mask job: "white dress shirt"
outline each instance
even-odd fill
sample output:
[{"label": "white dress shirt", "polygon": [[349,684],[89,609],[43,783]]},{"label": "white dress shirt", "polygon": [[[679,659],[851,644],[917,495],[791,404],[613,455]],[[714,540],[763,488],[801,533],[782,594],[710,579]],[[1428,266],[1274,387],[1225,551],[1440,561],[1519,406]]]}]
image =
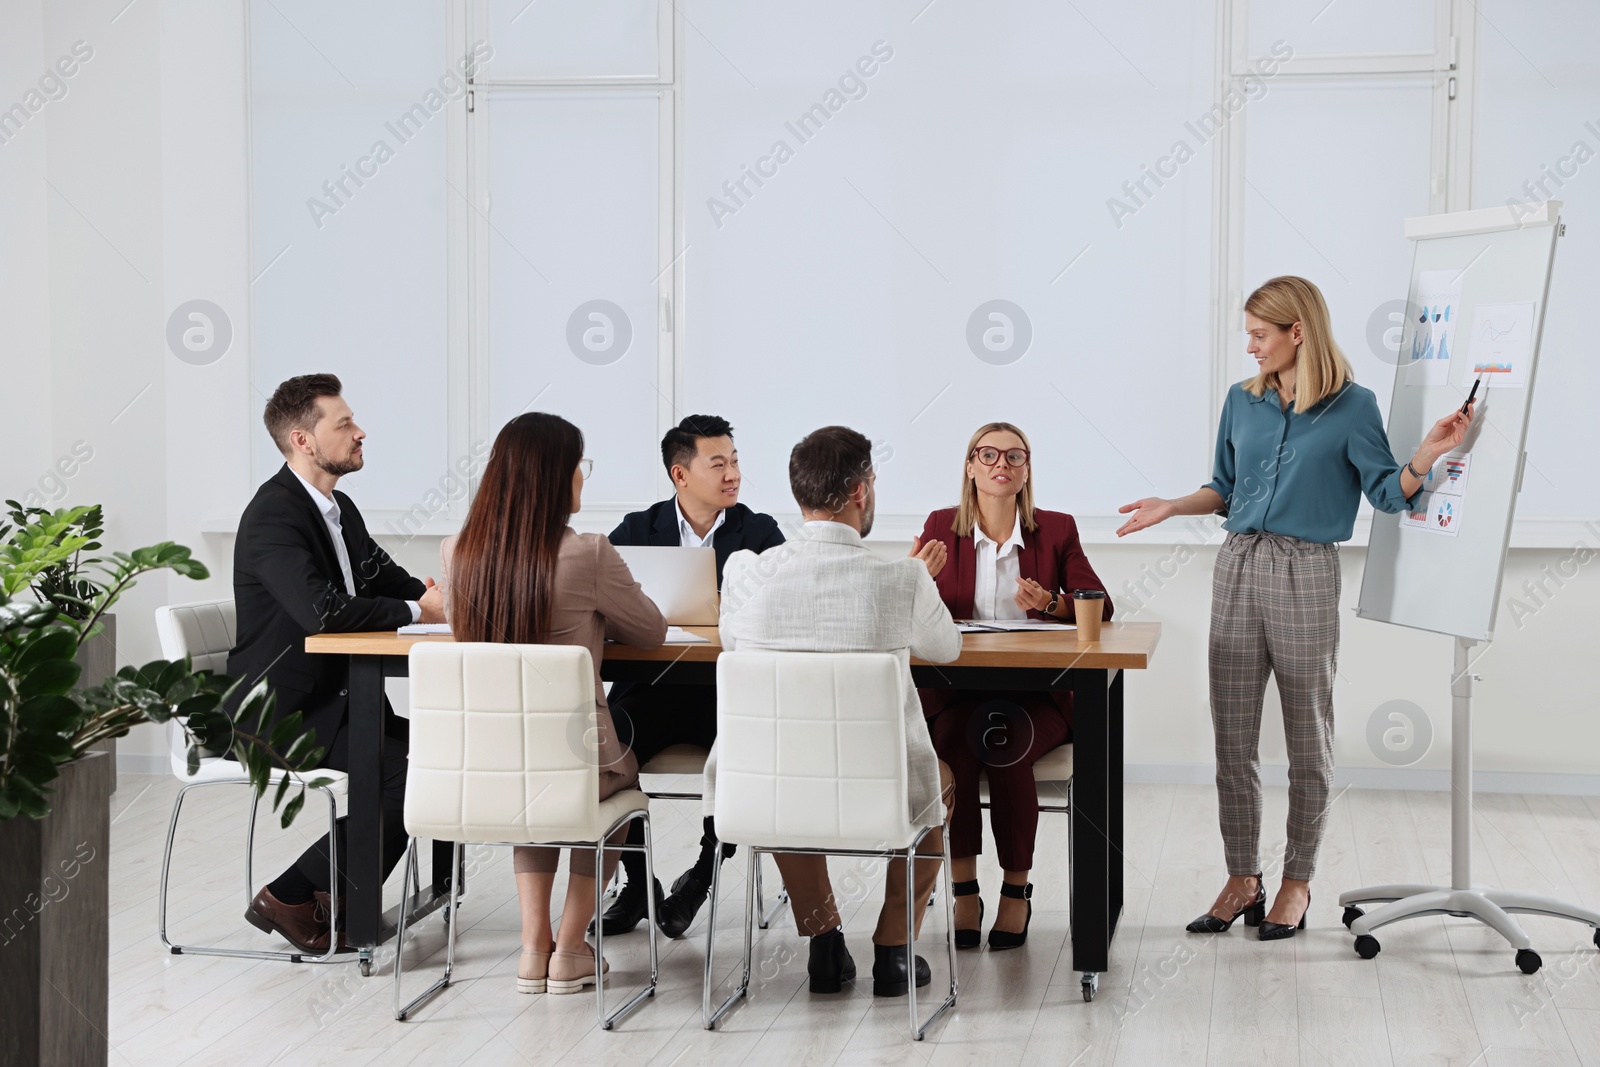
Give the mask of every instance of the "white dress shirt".
[{"label": "white dress shirt", "polygon": [[726,516],[726,509],[718,510],[717,516],[704,538],[697,535],[682,508],[680,500],[675,503],[679,517],[680,547],[713,547],[713,539],[716,531],[724,523]]},{"label": "white dress shirt", "polygon": [[[342,535],[341,512],[338,503],[329,495],[325,495],[290,466],[290,470],[306,490],[325,522],[333,544],[346,594],[352,598],[356,595],[352,566],[347,547]],[[420,605],[414,601],[407,601],[414,624],[420,619]]]},{"label": "white dress shirt", "polygon": [[1019,508],[1012,533],[1003,544],[998,544],[987,536],[978,523],[974,524],[975,561],[974,616],[980,620],[1019,620],[1027,618],[1027,613],[1015,603],[1020,575],[1020,553],[1022,546],[1022,526]]}]

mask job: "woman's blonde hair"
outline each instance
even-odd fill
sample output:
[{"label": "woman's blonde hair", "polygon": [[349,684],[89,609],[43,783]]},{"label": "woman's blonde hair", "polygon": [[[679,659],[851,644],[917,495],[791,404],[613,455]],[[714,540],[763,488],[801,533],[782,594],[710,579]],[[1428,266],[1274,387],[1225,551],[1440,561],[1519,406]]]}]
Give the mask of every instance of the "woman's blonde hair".
[{"label": "woman's blonde hair", "polygon": [[[1303,338],[1296,355],[1295,412],[1304,413],[1354,380],[1353,369],[1332,336],[1329,312],[1321,292],[1314,283],[1298,276],[1279,276],[1269,280],[1256,289],[1245,302],[1244,311],[1285,330],[1298,321],[1302,326]],[[1261,397],[1268,387],[1277,388],[1277,373],[1259,373],[1241,385],[1254,396]]]},{"label": "woman's blonde hair", "polygon": [[[1028,464],[1031,468],[1031,446],[1026,436],[1020,428],[1007,422],[990,422],[980,427],[970,439],[963,460],[963,483],[953,528],[958,537],[970,536],[978,519],[977,493],[974,479],[965,476],[965,462],[970,459],[980,440],[990,432],[1009,432],[1018,437],[1030,455]],[[1033,485],[1031,477],[1023,485],[1018,495],[1017,504],[1024,530],[1031,531],[1036,528],[1033,499]]]}]

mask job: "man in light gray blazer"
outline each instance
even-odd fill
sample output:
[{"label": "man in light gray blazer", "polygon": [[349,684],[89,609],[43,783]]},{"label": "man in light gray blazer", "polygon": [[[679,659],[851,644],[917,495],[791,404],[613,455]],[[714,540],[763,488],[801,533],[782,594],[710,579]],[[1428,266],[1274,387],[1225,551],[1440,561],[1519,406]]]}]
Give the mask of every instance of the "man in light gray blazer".
[{"label": "man in light gray blazer", "polygon": [[[931,580],[946,561],[943,543],[913,544],[912,557],[889,560],[876,555],[862,540],[872,527],[875,505],[875,479],[869,439],[854,430],[835,426],[816,430],[794,447],[790,459],[790,484],[806,522],[799,536],[760,555],[744,550],[727,558],[722,589],[720,633],[723,649],[831,652],[894,652],[902,659],[906,697],[904,711],[910,818],[918,826],[946,819],[954,787],[950,769],[936,757],[910,671],[910,655],[941,664],[958,658],[962,638]],[[810,937],[810,990],[815,993],[836,992],[855,976],[823,856],[780,853],[774,857],[782,873],[800,934]],[[875,932],[874,995],[902,996],[907,992],[909,947],[905,943],[906,888],[903,864],[889,864],[884,905]],[[917,861],[914,886],[918,927],[939,870],[939,858]],[[705,771],[705,812],[714,812],[715,751]],[[942,837],[929,834],[921,848],[930,856],[942,853]],[[915,980],[920,987],[931,979],[925,960],[915,957]]]}]

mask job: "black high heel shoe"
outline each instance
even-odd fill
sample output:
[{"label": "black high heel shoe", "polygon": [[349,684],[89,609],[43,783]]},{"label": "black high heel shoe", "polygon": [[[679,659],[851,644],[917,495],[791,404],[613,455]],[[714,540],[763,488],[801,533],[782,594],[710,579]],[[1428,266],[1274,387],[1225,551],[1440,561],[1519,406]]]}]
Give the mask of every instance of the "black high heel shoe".
[{"label": "black high heel shoe", "polygon": [[1258,890],[1254,899],[1225,921],[1210,913],[1200,916],[1186,926],[1187,931],[1193,933],[1215,934],[1227,932],[1236,920],[1243,917],[1246,927],[1257,927],[1262,925],[1264,921],[1266,895],[1260,874],[1255,877],[1258,882]]},{"label": "black high heel shoe", "polygon": [[1027,916],[1022,932],[1012,932],[991,928],[988,935],[988,947],[992,950],[1000,950],[1011,949],[1023,946],[1026,942],[1033,912],[1031,901],[1033,886],[1031,882],[1024,886],[1002,882],[999,893],[1005,897],[1027,901]]},{"label": "black high heel shoe", "polygon": [[[959,949],[976,948],[980,946],[981,929],[969,929],[957,927],[954,933],[955,946]],[[980,890],[978,880],[952,882],[952,892],[955,897],[978,895]],[[984,914],[984,903],[980,897],[979,927],[982,923]]]},{"label": "black high heel shoe", "polygon": [[1260,923],[1258,931],[1258,940],[1265,941],[1292,938],[1298,930],[1303,930],[1306,926],[1306,917],[1309,911],[1310,901],[1310,894],[1308,890],[1308,897],[1306,906],[1297,924],[1285,924],[1263,919]]}]

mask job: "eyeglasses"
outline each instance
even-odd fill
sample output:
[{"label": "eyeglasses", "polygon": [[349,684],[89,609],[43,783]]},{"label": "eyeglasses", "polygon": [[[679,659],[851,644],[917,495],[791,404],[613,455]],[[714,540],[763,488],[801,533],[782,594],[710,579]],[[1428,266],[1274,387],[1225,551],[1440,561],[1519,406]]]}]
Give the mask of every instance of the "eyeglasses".
[{"label": "eyeglasses", "polygon": [[588,479],[592,473],[594,460],[587,458],[583,458],[579,460],[578,468],[584,480]]},{"label": "eyeglasses", "polygon": [[1020,448],[1011,449],[1004,452],[992,447],[983,447],[974,450],[969,456],[976,459],[982,465],[988,467],[994,467],[1003,457],[1008,467],[1015,468],[1020,468],[1028,463],[1030,455],[1029,450]]}]

